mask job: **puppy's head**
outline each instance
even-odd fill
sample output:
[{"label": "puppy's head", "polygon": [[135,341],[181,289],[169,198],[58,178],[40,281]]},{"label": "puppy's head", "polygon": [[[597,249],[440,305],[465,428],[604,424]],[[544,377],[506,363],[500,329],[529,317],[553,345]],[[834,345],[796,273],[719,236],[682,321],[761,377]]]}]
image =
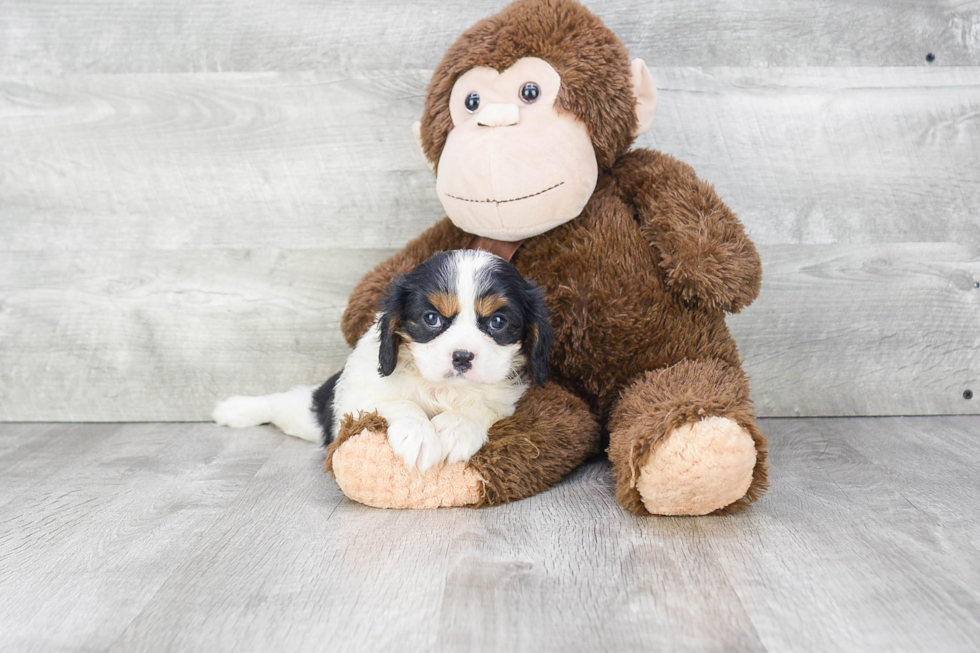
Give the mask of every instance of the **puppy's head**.
[{"label": "puppy's head", "polygon": [[477,250],[456,250],[436,254],[411,272],[397,278],[388,288],[379,323],[380,338],[379,371],[384,376],[392,374],[398,364],[400,346],[407,348],[420,374],[430,381],[497,383],[514,376],[525,375],[542,387],[547,379],[549,353],[554,336],[548,318],[542,290],[522,277],[513,265],[492,254]]}]

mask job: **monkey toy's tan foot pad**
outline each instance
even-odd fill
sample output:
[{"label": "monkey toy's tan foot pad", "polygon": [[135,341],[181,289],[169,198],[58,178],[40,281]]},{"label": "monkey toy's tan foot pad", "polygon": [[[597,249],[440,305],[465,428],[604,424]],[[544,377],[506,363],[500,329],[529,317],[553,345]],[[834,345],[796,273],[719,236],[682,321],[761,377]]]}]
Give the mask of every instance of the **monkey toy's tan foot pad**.
[{"label": "monkey toy's tan foot pad", "polygon": [[342,442],[333,453],[332,470],[338,485],[348,498],[372,507],[398,509],[430,509],[444,507],[475,505],[482,497],[482,478],[465,463],[435,466],[423,474],[407,468],[402,460],[395,455],[382,432],[367,430]]},{"label": "monkey toy's tan foot pad", "polygon": [[754,442],[750,434],[731,418],[709,417],[699,421],[685,424],[672,430],[655,445],[646,461],[640,466],[636,486],[644,506],[652,515],[705,515],[730,505],[743,497],[751,486],[757,453]]}]

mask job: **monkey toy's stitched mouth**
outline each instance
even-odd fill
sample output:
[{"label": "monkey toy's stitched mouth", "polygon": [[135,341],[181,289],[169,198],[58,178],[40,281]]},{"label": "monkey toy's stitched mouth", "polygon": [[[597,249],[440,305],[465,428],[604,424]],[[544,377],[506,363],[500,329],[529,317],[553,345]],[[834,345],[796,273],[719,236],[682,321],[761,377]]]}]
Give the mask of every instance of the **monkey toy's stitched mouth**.
[{"label": "monkey toy's stitched mouth", "polygon": [[461,201],[475,203],[493,203],[498,205],[506,203],[514,202],[538,196],[561,186],[566,182],[562,181],[552,186],[531,194],[520,197],[503,200],[488,199],[480,200],[464,198],[453,195],[448,193],[444,193],[447,197]]}]

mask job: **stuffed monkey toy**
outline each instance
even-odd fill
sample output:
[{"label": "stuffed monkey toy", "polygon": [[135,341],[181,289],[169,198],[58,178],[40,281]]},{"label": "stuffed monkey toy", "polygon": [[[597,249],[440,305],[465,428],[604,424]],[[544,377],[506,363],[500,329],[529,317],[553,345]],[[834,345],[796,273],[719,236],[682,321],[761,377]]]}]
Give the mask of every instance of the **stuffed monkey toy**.
[{"label": "stuffed monkey toy", "polygon": [[378,507],[492,506],[528,497],[550,488],[591,456],[605,449],[613,465],[618,503],[636,515],[697,515],[738,510],[755,501],[767,488],[766,439],[756,426],[747,380],[724,318],[753,302],[762,281],[759,257],[738,219],[690,167],[661,152],[631,148],[634,137],[651,127],[657,95],[645,62],[630,59],[622,42],[586,8],[569,0],[519,0],[469,29],[452,45],[433,75],[416,136],[436,175],[436,191],[448,215],[364,277],[351,296],[341,326],[351,347],[370,326],[388,282],[441,250],[481,247],[502,255],[544,289],[556,336],[548,386],[529,388],[512,415],[491,428],[488,442],[471,460],[418,473],[407,469],[386,444],[384,420],[376,416],[349,416],[327,452],[326,466],[349,498]]}]

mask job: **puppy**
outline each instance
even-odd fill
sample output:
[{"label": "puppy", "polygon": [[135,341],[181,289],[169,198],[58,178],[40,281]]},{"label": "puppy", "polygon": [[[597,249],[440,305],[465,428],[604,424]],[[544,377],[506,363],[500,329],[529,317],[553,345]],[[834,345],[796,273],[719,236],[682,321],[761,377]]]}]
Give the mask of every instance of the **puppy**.
[{"label": "puppy", "polygon": [[516,403],[532,382],[544,386],[547,377],[549,352],[554,337],[541,289],[523,278],[513,265],[492,254],[474,249],[438,253],[412,271],[392,281],[374,325],[358,342],[342,370],[320,386],[300,386],[288,392],[260,397],[232,397],[219,404],[212,415],[217,424],[239,427],[271,422],[290,435],[327,444],[336,438],[343,415],[376,411],[388,421],[387,437],[393,450],[409,467],[424,471],[440,463],[466,461],[486,443],[488,429],[497,421],[514,413]]}]

